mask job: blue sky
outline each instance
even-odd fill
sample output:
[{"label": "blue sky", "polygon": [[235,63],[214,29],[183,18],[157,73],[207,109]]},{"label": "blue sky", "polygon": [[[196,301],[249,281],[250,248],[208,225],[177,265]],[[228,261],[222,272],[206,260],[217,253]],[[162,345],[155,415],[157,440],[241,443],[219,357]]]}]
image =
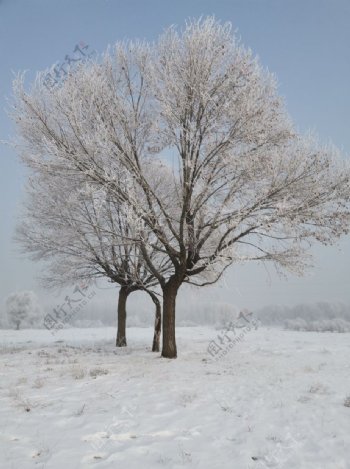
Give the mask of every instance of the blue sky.
[{"label": "blue sky", "polygon": [[[314,130],[324,142],[331,141],[341,148],[346,158],[350,151],[350,2],[346,0],[186,0],[146,0],[124,0],[0,0],[0,139],[9,139],[13,134],[13,128],[5,112],[6,97],[10,97],[13,72],[28,70],[28,79],[32,78],[36,71],[45,69],[56,62],[62,62],[66,54],[72,54],[75,45],[82,40],[98,52],[103,52],[108,45],[125,38],[138,38],[155,39],[164,28],[172,24],[182,25],[186,18],[212,14],[222,21],[231,21],[245,44],[258,54],[264,66],[277,75],[281,93],[285,98],[289,112],[301,131]],[[281,281],[262,267],[252,266],[236,266],[229,272],[223,287],[201,292],[240,305],[254,308],[260,305],[279,303],[293,304],[298,302],[324,300],[350,302],[350,238],[344,238],[339,247],[329,248],[318,247],[314,250],[316,267],[310,275],[302,280],[291,277],[288,281]],[[39,267],[21,256],[12,240],[14,228],[20,202],[23,197],[24,171],[12,150],[2,145],[0,149],[0,213],[1,217],[0,246],[0,304],[14,290],[33,289],[43,297],[50,298],[51,293],[43,292],[35,279]]]}]

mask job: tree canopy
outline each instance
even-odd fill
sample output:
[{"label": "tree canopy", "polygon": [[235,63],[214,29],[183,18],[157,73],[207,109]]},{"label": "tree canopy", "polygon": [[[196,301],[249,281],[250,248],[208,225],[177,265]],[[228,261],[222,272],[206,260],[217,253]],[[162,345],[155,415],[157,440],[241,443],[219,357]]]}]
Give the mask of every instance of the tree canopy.
[{"label": "tree canopy", "polygon": [[[244,47],[232,32],[231,26],[210,18],[188,21],[182,30],[172,27],[165,31],[155,43],[132,41],[118,43],[99,60],[82,64],[58,86],[46,90],[40,73],[29,91],[25,91],[22,76],[14,83],[15,101],[13,112],[19,135],[18,145],[24,161],[32,170],[48,176],[53,173],[63,179],[79,177],[94,185],[106,189],[114,204],[124,209],[133,228],[132,240],[138,247],[147,268],[158,282],[163,292],[163,357],[175,358],[177,354],[175,336],[175,308],[177,291],[184,282],[200,285],[216,282],[231,263],[251,260],[272,262],[280,270],[301,274],[308,262],[307,248],[315,241],[329,245],[348,231],[350,183],[348,165],[333,146],[323,147],[312,138],[299,135],[293,125],[278,94],[276,80],[273,75],[265,70],[250,50]],[[164,263],[171,268],[162,272]]]}]

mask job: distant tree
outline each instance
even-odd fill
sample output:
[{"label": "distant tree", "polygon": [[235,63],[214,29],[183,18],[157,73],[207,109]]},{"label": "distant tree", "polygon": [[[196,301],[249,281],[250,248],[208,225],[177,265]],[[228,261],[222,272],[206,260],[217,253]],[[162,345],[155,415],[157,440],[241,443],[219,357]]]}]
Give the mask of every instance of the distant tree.
[{"label": "distant tree", "polygon": [[[44,86],[44,75],[39,75],[30,91],[26,93],[21,77],[14,84],[16,100],[13,111],[21,139],[18,143],[25,163],[34,170],[59,173],[65,177],[82,177],[108,190],[115,203],[124,206],[130,217],[140,222],[134,239],[149,270],[158,281],[163,291],[163,357],[176,358],[175,317],[177,292],[184,282],[202,285],[216,282],[231,263],[255,260],[272,262],[278,270],[302,274],[309,261],[307,250],[314,241],[331,244],[349,229],[350,172],[348,165],[341,161],[336,149],[320,147],[313,139],[298,136],[278,94],[275,78],[262,68],[257,59],[232,34],[230,24],[221,25],[213,17],[198,21],[189,21],[180,33],[173,27],[166,31],[155,44],[122,42],[105,55],[100,63],[84,63],[60,85],[48,91]],[[167,190],[152,183],[157,171],[149,172],[150,161],[158,159],[167,164],[173,158],[173,182]],[[157,258],[151,259],[154,246],[171,263],[171,271],[161,272]],[[123,185],[117,175],[121,169],[123,174]]]},{"label": "distant tree", "polygon": [[20,292],[13,293],[6,299],[6,311],[8,320],[8,324],[18,330],[22,328],[29,328],[42,327],[41,322],[43,318],[43,314],[40,308],[37,297],[33,291],[22,291]]}]

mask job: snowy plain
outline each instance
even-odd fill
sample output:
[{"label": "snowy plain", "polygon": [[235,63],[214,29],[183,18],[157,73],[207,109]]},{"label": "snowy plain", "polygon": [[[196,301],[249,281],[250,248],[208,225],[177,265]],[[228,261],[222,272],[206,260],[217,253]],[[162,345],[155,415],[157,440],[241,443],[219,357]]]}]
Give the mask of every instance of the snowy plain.
[{"label": "snowy plain", "polygon": [[223,357],[217,360],[208,353],[208,344],[217,337],[219,331],[206,327],[179,327],[177,331],[178,360],[163,359],[150,351],[152,328],[134,328],[128,328],[128,347],[120,350],[114,347],[115,328],[75,329],[61,330],[54,335],[46,330],[0,331],[1,354],[0,359],[0,469],[144,468],[257,469],[269,468],[308,469],[350,469],[350,402],[346,405],[346,399],[350,394],[350,334],[287,331],[262,327],[252,330]]}]

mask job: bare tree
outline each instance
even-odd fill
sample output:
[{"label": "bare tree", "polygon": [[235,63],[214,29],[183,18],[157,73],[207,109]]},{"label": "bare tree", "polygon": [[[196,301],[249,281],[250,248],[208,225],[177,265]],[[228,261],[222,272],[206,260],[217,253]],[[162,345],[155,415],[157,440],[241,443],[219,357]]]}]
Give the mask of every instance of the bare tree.
[{"label": "bare tree", "polygon": [[105,277],[120,286],[118,305],[118,329],[116,343],[118,347],[126,346],[126,304],[128,296],[135,291],[144,291],[151,297],[156,309],[154,334],[152,350],[159,351],[161,324],[161,308],[159,299],[154,291],[157,281],[147,269],[137,246],[132,241],[132,224],[125,214],[121,205],[113,202],[106,191],[87,184],[81,179],[65,179],[52,175],[38,173],[30,180],[27,187],[27,197],[21,222],[18,226],[16,237],[25,253],[29,253],[34,260],[47,261],[43,270],[42,282],[49,287],[64,286],[73,282],[84,280],[89,281],[98,278]]},{"label": "bare tree", "polygon": [[[160,284],[163,294],[163,357],[173,358],[177,356],[175,336],[175,307],[178,290],[184,282],[202,285],[216,282],[231,263],[254,260],[273,262],[279,271],[291,271],[301,275],[309,261],[307,250],[313,241],[330,244],[349,230],[349,166],[342,161],[334,147],[323,148],[310,137],[302,137],[297,134],[278,95],[275,78],[261,67],[257,59],[232,34],[230,24],[222,25],[211,17],[203,20],[187,22],[183,31],[168,29],[154,45],[143,43],[120,43],[98,63],[83,64],[58,87],[48,91],[43,84],[43,76],[39,76],[29,92],[25,92],[21,77],[16,81],[14,115],[21,138],[20,146],[25,163],[34,170],[54,171],[65,176],[81,174],[92,183],[109,189],[116,203],[126,207],[131,218],[139,221],[134,240],[139,247],[147,267]],[[151,170],[155,158],[172,167],[173,177],[168,189],[162,184],[154,184],[157,173]],[[158,257],[152,259],[151,253],[155,249],[170,261],[172,270],[162,273]],[[119,182],[120,171],[126,184]]]}]

